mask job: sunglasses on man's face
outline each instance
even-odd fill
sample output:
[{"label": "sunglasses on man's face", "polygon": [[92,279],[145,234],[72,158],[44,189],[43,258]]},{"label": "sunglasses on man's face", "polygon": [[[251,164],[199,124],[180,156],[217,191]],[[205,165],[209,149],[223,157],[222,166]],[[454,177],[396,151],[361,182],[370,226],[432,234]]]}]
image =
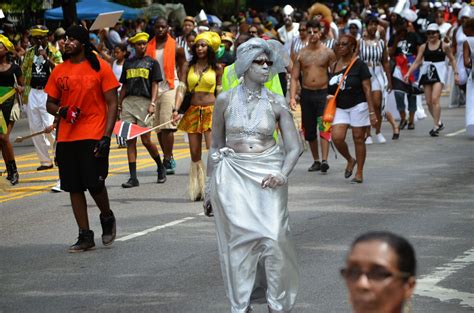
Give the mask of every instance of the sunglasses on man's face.
[{"label": "sunglasses on man's face", "polygon": [[259,64],[257,65],[264,66],[262,65],[267,64],[267,66],[271,66],[273,65],[273,61],[268,60],[264,59],[259,59],[261,60],[255,60],[251,63]]},{"label": "sunglasses on man's face", "polygon": [[428,36],[433,35],[434,35],[438,32],[432,31],[427,31],[426,33]]}]

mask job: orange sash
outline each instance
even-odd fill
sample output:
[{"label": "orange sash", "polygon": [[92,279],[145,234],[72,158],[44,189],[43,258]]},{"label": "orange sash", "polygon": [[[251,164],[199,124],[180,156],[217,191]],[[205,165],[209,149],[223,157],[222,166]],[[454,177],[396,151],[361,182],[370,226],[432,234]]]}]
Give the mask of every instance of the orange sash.
[{"label": "orange sash", "polygon": [[[168,34],[167,39],[165,43],[163,55],[163,62],[164,76],[167,81],[170,88],[174,90],[175,70],[176,44],[176,40]],[[149,41],[146,51],[146,55],[156,59],[156,37]]]}]

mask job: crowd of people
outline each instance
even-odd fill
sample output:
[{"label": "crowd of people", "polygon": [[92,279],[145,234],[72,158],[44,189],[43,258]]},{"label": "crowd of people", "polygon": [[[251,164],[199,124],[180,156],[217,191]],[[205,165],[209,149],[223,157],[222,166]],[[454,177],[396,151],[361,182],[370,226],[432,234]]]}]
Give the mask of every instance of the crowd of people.
[{"label": "crowd of people", "polygon": [[[267,301],[270,312],[291,312],[297,294],[298,276],[295,251],[288,226],[287,189],[288,177],[303,150],[298,128],[309,145],[313,161],[307,171],[327,173],[330,168],[328,158],[331,141],[347,162],[343,176],[354,184],[364,183],[363,170],[367,152],[366,145],[387,142],[381,131],[384,118],[391,124],[392,140],[399,140],[401,129],[415,129],[418,95],[423,94],[434,123],[426,134],[437,138],[445,127],[441,114],[440,97],[444,89],[452,90],[452,104],[465,105],[467,134],[474,136],[474,114],[472,61],[474,57],[474,8],[467,3],[433,2],[422,0],[414,7],[407,1],[398,1],[394,7],[371,5],[368,0],[350,8],[346,2],[330,7],[318,2],[306,10],[288,5],[261,12],[251,9],[221,23],[211,23],[205,18],[188,16],[177,24],[163,16],[150,20],[122,21],[110,28],[89,33],[89,20],[65,29],[51,30],[39,24],[19,35],[8,25],[0,36],[0,75],[1,95],[0,144],[10,183],[16,186],[20,179],[9,134],[19,117],[20,105],[25,105],[30,131],[38,134],[33,140],[39,161],[38,172],[58,166],[60,179],[54,190],[68,191],[79,232],[78,241],[69,248],[69,252],[81,252],[95,248],[94,233],[89,227],[85,190],[89,191],[100,210],[103,245],[110,245],[116,237],[116,221],[110,206],[105,182],[113,127],[117,119],[143,127],[155,127],[162,156],[153,141],[151,132],[141,135],[141,141],[157,165],[157,183],[163,183],[177,171],[173,153],[175,131],[187,132],[191,157],[188,192],[192,201],[204,200],[205,215],[215,216],[221,263],[232,312],[251,312],[251,299]],[[401,312],[403,303],[414,289],[415,263],[413,248],[403,239],[386,233],[372,233],[355,240],[341,275],[346,279],[355,312],[367,312],[367,299],[359,297],[360,284],[368,280],[379,283],[390,279],[398,293],[388,289],[374,291],[376,312]],[[118,138],[120,147],[126,147],[130,174],[122,188],[138,187],[136,138],[125,141]],[[359,256],[372,254],[380,261],[380,252],[386,259],[384,264],[374,265]],[[202,160],[202,139],[209,150],[207,168]],[[301,105],[302,126],[296,123],[292,113]],[[325,117],[330,102],[336,106],[329,125]],[[351,130],[355,153],[351,153],[345,137]],[[392,95],[396,111],[387,109]],[[50,157],[51,147],[55,147],[55,160]],[[401,263],[400,257],[411,259]]]}]

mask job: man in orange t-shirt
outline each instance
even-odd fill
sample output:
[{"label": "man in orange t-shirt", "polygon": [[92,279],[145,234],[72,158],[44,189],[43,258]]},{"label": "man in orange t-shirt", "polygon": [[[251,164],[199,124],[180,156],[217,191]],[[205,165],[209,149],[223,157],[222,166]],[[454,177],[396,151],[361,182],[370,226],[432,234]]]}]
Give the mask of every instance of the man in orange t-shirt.
[{"label": "man in orange t-shirt", "polygon": [[79,26],[72,26],[67,30],[66,35],[64,63],[60,64],[53,70],[44,91],[48,94],[47,110],[59,120],[57,139],[56,158],[58,164],[61,185],[61,189],[70,192],[71,202],[75,218],[79,228],[79,234],[78,241],[69,248],[69,252],[81,252],[95,248],[93,231],[89,229],[89,224],[87,212],[87,204],[84,192],[88,190],[101,212],[100,217],[103,232],[102,241],[104,245],[111,245],[115,238],[116,228],[115,217],[110,209],[109,200],[105,184],[105,179],[108,174],[108,161],[110,146],[110,137],[117,117],[117,89],[119,85],[109,65],[104,61],[98,58],[89,41],[89,34],[87,30]]}]

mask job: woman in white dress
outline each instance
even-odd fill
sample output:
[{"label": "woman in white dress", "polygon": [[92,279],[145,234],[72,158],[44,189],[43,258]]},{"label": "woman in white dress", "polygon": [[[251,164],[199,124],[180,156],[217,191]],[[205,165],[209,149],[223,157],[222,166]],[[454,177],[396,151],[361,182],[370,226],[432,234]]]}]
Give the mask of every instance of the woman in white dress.
[{"label": "woman in white dress", "polygon": [[[259,38],[252,38],[238,47],[233,75],[244,79],[237,87],[219,95],[216,102],[213,118],[212,146],[209,153],[208,166],[208,176],[204,206],[206,214],[210,216],[211,208],[215,216],[219,254],[226,292],[231,304],[231,313],[251,312],[251,303],[267,303],[270,312],[291,312],[294,305],[298,286],[298,274],[295,249],[290,236],[289,217],[287,206],[288,194],[288,178],[302,151],[290,109],[283,97],[272,92],[264,87],[264,83],[280,72],[288,65],[289,55],[281,53],[283,46],[275,40],[266,41]],[[277,123],[282,137],[282,146],[277,144],[273,136]]]}]

